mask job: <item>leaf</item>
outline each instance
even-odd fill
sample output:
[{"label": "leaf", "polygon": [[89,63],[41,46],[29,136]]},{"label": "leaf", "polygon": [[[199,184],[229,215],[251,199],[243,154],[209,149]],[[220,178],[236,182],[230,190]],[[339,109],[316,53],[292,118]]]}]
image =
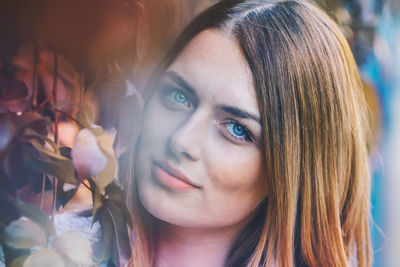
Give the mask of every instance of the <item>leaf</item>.
[{"label": "leaf", "polygon": [[47,235],[51,236],[55,236],[56,232],[55,227],[53,223],[46,214],[37,207],[34,205],[28,204],[22,203],[24,202],[19,201],[16,206],[17,206],[17,209],[20,213],[22,215],[39,224],[46,231]]},{"label": "leaf", "polygon": [[126,205],[126,193],[117,183],[115,179],[113,182],[108,185],[105,189],[105,193],[109,196],[112,202],[120,209],[124,216],[124,217],[128,224],[131,228],[133,227],[130,213]]},{"label": "leaf", "polygon": [[89,265],[93,264],[92,257],[93,252],[89,241],[84,238],[76,232],[67,232],[53,240],[53,247],[66,255],[73,260],[73,262],[79,265]]},{"label": "leaf", "polygon": [[47,243],[46,235],[43,229],[37,224],[29,219],[22,218],[12,222],[4,229],[3,233],[2,238],[7,245],[13,248],[20,249],[29,249],[35,247],[45,247]]},{"label": "leaf", "polygon": [[76,120],[77,120],[81,127],[85,128],[89,128],[90,126],[90,122],[87,117],[86,114],[80,111],[78,112],[77,112],[76,116]]},{"label": "leaf", "polygon": [[63,183],[59,182],[57,185],[57,190],[56,207],[57,211],[61,206],[63,207],[73,198],[76,193],[78,189],[78,186],[74,186],[69,190],[65,190],[64,191],[65,187],[64,185],[68,185],[67,183]]},{"label": "leaf", "polygon": [[46,267],[62,267],[66,266],[60,254],[55,251],[56,250],[50,249],[42,249],[28,256],[25,261],[23,265],[23,267],[31,267],[35,266]]},{"label": "leaf", "polygon": [[98,220],[98,212],[103,204],[103,200],[102,196],[98,187],[92,178],[88,178],[92,192],[92,200],[93,204],[92,213],[93,220],[92,224]]},{"label": "leaf", "polygon": [[[57,196],[56,201],[57,199],[56,206],[57,211],[61,206],[64,207],[71,200],[78,190],[79,187],[76,185],[65,183],[58,183],[57,186]],[[67,147],[62,147],[58,150],[60,150],[61,155],[70,159],[71,159],[71,148]],[[66,189],[69,185],[70,189]]]},{"label": "leaf", "polygon": [[106,215],[105,217],[104,214],[104,207],[102,207],[96,212],[96,216],[101,219],[99,219],[101,227],[102,234],[101,247],[96,260],[97,264],[104,262],[110,259],[111,258],[111,254],[113,242],[114,232],[112,226],[112,222],[110,217]]},{"label": "leaf", "polygon": [[113,230],[113,237],[111,257],[112,262],[117,266],[125,266],[129,260],[131,255],[131,251],[127,226],[126,222],[121,212],[115,204],[111,201],[107,201],[103,208],[102,220],[100,222],[108,231]]},{"label": "leaf", "polygon": [[72,159],[71,154],[71,150],[73,150],[69,147],[60,147],[59,150],[61,155],[69,159]]},{"label": "leaf", "polygon": [[39,134],[33,130],[29,128],[27,128],[24,133],[23,137],[29,139],[33,138],[37,138],[42,141],[48,143],[52,148],[56,154],[60,154],[60,152],[56,143],[52,140],[46,136],[44,135]]},{"label": "leaf", "polygon": [[77,112],[76,117],[76,119],[81,126],[90,130],[94,135],[99,136],[102,134],[103,134],[103,128],[99,125],[94,124],[88,117],[89,116],[85,113],[80,111],[81,112]]},{"label": "leaf", "polygon": [[22,134],[25,129],[29,127],[41,135],[47,136],[48,130],[47,132],[47,127],[50,123],[49,119],[43,116],[36,112],[25,112],[20,115],[21,116],[16,116],[15,119],[14,123],[16,128],[17,134]]},{"label": "leaf", "polygon": [[25,144],[22,148],[23,152],[22,155],[24,167],[25,166],[29,168],[40,173],[45,173],[58,178],[62,183],[79,184],[75,176],[75,170],[72,161],[66,157],[51,151],[47,149],[35,140],[31,140],[30,145]]}]

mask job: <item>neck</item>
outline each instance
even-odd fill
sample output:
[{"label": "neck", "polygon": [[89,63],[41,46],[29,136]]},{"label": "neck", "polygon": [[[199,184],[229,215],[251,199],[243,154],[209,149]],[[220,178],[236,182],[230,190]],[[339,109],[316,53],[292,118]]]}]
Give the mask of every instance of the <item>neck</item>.
[{"label": "neck", "polygon": [[233,242],[242,225],[239,225],[227,228],[205,229],[181,227],[168,224],[163,224],[160,229],[161,230],[157,241],[156,255],[156,267],[198,267],[202,266],[217,267],[223,267],[226,257]]}]

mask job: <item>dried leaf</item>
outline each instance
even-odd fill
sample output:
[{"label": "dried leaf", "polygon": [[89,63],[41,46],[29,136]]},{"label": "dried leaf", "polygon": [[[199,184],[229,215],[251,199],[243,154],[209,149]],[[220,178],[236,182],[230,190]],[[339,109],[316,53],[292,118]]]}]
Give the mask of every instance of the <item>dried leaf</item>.
[{"label": "dried leaf", "polygon": [[93,205],[92,212],[93,221],[92,224],[97,221],[98,221],[98,212],[101,207],[103,204],[103,200],[100,190],[92,178],[88,178],[92,192],[92,201]]},{"label": "dried leaf", "polygon": [[24,133],[23,137],[27,139],[37,138],[38,139],[49,144],[56,154],[60,154],[60,152],[56,143],[52,140],[46,136],[44,135],[39,134],[33,130],[29,128],[27,128]]},{"label": "dried leaf", "polygon": [[90,122],[87,117],[86,114],[80,111],[76,113],[76,119],[81,127],[85,128],[89,128],[90,126]]},{"label": "dried leaf", "polygon": [[30,128],[37,132],[39,134],[45,136],[48,134],[47,127],[50,123],[48,118],[44,117],[38,113],[34,112],[25,112],[20,115],[21,116],[16,116],[14,122],[16,129],[17,134],[22,134],[26,128]]},{"label": "dried leaf", "polygon": [[116,180],[113,181],[113,182],[108,185],[105,189],[105,193],[109,196],[112,202],[120,209],[124,216],[124,217],[128,224],[131,228],[133,227],[130,213],[126,205],[126,194],[124,190],[118,185]]},{"label": "dried leaf", "polygon": [[88,117],[89,116],[85,113],[80,111],[81,112],[77,112],[76,117],[76,119],[81,126],[88,129],[96,136],[100,136],[103,132],[103,128],[99,125],[94,124]]},{"label": "dried leaf", "polygon": [[5,243],[9,246],[13,248],[20,249],[29,249],[35,247],[45,247],[47,243],[46,235],[43,229],[36,223],[31,220],[25,218],[21,218],[21,219],[11,222],[4,230],[2,238]]},{"label": "dried leaf", "polygon": [[76,264],[81,265],[89,265],[93,264],[92,257],[93,252],[89,241],[84,238],[76,232],[67,232],[53,240],[53,247],[66,255],[73,260]]},{"label": "dried leaf", "polygon": [[77,184],[78,182],[75,176],[75,170],[72,161],[68,158],[47,149],[35,140],[31,140],[30,144],[25,144],[22,148],[23,152],[22,154],[24,166],[29,168],[40,173],[45,173],[58,178],[64,183]]},{"label": "dried leaf", "polygon": [[104,209],[102,206],[95,215],[100,218],[100,222],[102,234],[102,237],[101,248],[98,255],[97,260],[97,264],[98,264],[102,262],[108,261],[111,257],[112,248],[114,240],[114,236],[113,225],[110,216],[104,215]]},{"label": "dried leaf", "polygon": [[117,266],[125,266],[129,260],[131,253],[127,224],[121,212],[115,204],[111,201],[107,201],[103,206],[104,210],[100,222],[105,229],[112,229],[113,233],[113,237],[111,257],[112,262]]},{"label": "dried leaf", "polygon": [[[57,199],[56,206],[57,211],[61,206],[63,207],[73,198],[76,193],[78,189],[78,186],[65,183],[60,183],[60,181],[57,185],[57,196],[56,201]],[[66,188],[67,186],[65,185],[71,185],[71,188]]]},{"label": "dried leaf", "polygon": [[35,266],[46,267],[65,267],[65,264],[60,254],[55,251],[56,250],[50,249],[42,249],[27,257],[23,265],[23,267],[31,267]]},{"label": "dried leaf", "polygon": [[[75,184],[63,183],[61,182],[57,184],[56,210],[57,209],[58,210],[61,206],[64,207],[71,200],[78,190],[79,187]],[[71,159],[71,148],[67,147],[60,147],[59,150],[61,155],[69,159]]]}]

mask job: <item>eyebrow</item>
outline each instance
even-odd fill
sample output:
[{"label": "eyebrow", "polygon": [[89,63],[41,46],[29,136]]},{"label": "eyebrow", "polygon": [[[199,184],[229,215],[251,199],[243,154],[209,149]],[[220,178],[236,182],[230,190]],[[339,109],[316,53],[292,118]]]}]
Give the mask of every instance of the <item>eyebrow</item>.
[{"label": "eyebrow", "polygon": [[237,117],[245,119],[250,119],[255,121],[261,124],[261,119],[260,117],[256,115],[245,111],[239,108],[234,106],[222,105],[218,105],[217,108],[218,109],[231,114]]},{"label": "eyebrow", "polygon": [[[247,112],[239,108],[234,106],[224,105],[217,105],[217,109],[218,109],[231,114],[237,117],[245,119],[250,119],[255,121],[261,124],[261,119],[259,116],[249,112]],[[164,74],[167,76],[171,79],[178,85],[185,89],[190,93],[197,96],[196,92],[192,86],[186,81],[177,73],[174,71],[168,71]]]},{"label": "eyebrow", "polygon": [[191,94],[193,95],[197,95],[195,89],[186,81],[177,73],[173,71],[168,71],[164,74],[167,76],[174,82],[178,85],[183,88]]}]

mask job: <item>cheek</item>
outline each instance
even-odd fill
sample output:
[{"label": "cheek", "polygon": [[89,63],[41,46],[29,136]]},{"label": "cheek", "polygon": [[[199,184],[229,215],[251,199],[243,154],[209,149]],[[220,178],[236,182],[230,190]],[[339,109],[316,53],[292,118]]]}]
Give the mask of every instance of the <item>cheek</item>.
[{"label": "cheek", "polygon": [[220,224],[235,224],[249,217],[257,206],[266,196],[266,180],[263,161],[259,152],[250,150],[244,155],[233,151],[220,155],[218,151],[213,152],[214,159],[219,159],[209,163],[207,166],[209,184],[205,193],[206,204],[204,208],[207,212],[208,216]]},{"label": "cheek", "polygon": [[251,190],[265,183],[265,176],[264,165],[262,154],[256,147],[240,146],[235,146],[225,142],[226,143],[215,144],[210,146],[212,149],[208,151],[206,166],[210,179],[214,186],[222,190],[230,191],[235,190],[244,190],[246,189]]}]

